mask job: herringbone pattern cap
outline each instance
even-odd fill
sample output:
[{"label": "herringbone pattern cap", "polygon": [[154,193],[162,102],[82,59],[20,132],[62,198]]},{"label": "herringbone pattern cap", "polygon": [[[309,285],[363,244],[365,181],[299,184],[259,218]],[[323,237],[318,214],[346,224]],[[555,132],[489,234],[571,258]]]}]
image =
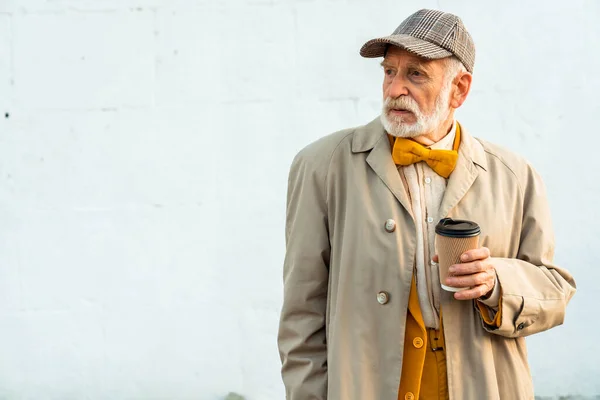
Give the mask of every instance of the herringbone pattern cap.
[{"label": "herringbone pattern cap", "polygon": [[390,36],[373,39],[365,43],[360,50],[361,56],[371,58],[384,56],[387,46],[392,45],[401,47],[422,57],[429,59],[437,59],[455,56],[461,61],[469,72],[473,72],[475,57],[475,47],[471,36],[458,16],[436,10],[421,9],[403,21]]}]

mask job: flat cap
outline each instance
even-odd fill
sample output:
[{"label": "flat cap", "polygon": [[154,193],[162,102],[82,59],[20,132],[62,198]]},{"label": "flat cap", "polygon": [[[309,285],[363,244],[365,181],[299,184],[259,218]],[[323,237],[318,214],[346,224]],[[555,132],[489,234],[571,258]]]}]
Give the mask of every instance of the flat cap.
[{"label": "flat cap", "polygon": [[403,21],[391,35],[370,40],[364,44],[360,50],[361,56],[371,58],[384,56],[388,46],[393,45],[403,48],[426,59],[439,59],[454,56],[458,58],[469,72],[473,73],[475,58],[475,48],[472,38],[459,17],[453,14],[435,10],[423,9],[416,12]]}]

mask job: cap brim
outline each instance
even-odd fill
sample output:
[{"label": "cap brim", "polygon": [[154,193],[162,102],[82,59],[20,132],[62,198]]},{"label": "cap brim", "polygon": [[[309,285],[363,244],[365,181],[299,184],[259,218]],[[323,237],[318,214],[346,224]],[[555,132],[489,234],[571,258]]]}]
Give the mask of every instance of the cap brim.
[{"label": "cap brim", "polygon": [[454,54],[441,47],[429,42],[407,35],[399,34],[401,35],[391,35],[386,37],[378,38],[370,40],[363,45],[360,50],[360,55],[366,58],[384,57],[386,49],[389,45],[397,46],[424,58],[429,59],[439,59],[452,56]]}]

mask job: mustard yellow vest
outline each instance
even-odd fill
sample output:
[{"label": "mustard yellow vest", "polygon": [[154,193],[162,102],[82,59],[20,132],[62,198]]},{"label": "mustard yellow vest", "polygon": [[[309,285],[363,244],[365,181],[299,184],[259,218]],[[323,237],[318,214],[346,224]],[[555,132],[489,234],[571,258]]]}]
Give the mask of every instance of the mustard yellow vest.
[{"label": "mustard yellow vest", "polygon": [[440,318],[440,331],[428,330],[425,326],[420,308],[415,278],[413,276],[409,298],[409,303],[406,323],[402,372],[399,391],[398,400],[429,400],[448,399],[447,375],[443,329]]}]

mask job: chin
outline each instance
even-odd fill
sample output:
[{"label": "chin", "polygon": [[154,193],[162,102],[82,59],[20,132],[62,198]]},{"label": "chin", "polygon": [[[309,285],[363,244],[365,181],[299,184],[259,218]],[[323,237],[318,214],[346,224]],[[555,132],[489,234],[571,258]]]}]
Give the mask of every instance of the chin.
[{"label": "chin", "polygon": [[387,113],[381,113],[381,121],[383,126],[387,133],[393,136],[397,137],[410,138],[414,138],[422,135],[422,130],[417,122],[409,123],[402,121],[402,118],[388,116]]}]

